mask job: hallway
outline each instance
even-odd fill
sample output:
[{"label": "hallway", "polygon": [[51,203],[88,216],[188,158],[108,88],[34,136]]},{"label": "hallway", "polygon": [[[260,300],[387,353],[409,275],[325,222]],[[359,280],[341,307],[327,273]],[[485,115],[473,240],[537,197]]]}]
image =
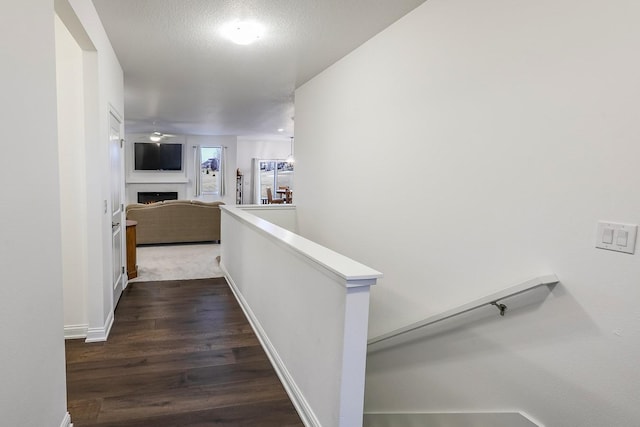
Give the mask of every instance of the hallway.
[{"label": "hallway", "polygon": [[108,342],[87,344],[82,340],[66,341],[68,406],[74,426],[132,427],[151,426],[302,426],[301,421],[224,278],[133,283],[125,290],[115,313],[115,321]]}]

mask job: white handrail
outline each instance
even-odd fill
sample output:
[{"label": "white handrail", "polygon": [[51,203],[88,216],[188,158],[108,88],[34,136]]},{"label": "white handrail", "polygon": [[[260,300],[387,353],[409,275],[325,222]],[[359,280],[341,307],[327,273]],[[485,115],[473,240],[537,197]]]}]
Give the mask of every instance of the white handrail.
[{"label": "white handrail", "polygon": [[[471,302],[428,318],[375,337],[368,340],[367,345],[371,346],[428,326],[465,313],[484,306],[495,305],[500,311],[503,316],[506,309],[506,305],[499,303],[499,301],[542,286],[556,285],[559,281],[555,275],[551,274],[549,275],[541,276],[508,288],[490,295]],[[373,350],[369,348],[370,353]]]},{"label": "white handrail", "polygon": [[317,264],[323,269],[332,273],[341,278],[346,280],[345,286],[350,287],[360,284],[368,286],[374,284],[377,279],[382,277],[382,273],[292,232],[274,224],[251,213],[251,206],[220,205],[221,210],[225,211],[238,220],[266,235],[272,240],[282,242],[288,249],[297,253],[311,262]]}]

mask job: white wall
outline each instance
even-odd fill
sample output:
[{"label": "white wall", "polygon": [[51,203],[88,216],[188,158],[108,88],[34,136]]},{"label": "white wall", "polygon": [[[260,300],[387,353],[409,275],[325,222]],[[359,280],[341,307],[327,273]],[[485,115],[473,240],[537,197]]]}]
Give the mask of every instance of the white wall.
[{"label": "white wall", "polygon": [[[124,79],[122,70],[93,4],[82,0],[69,0],[70,5],[95,49],[85,52],[85,81],[86,147],[87,163],[91,165],[87,170],[87,216],[88,220],[87,235],[88,239],[89,275],[89,328],[95,330],[97,335],[108,330],[113,313],[111,230],[111,204],[109,142],[109,111],[114,110],[122,117],[124,113]],[[105,200],[107,204],[106,213],[104,208]]]},{"label": "white wall", "polygon": [[[65,337],[85,337],[88,326],[87,301],[88,266],[86,233],[87,227],[87,208],[86,168],[84,138],[83,51],[56,14],[55,21],[58,134],[58,141],[60,181],[61,228],[63,264],[64,306],[64,317]],[[46,173],[42,165],[34,165],[33,172],[42,175]]]},{"label": "white wall", "polygon": [[110,162],[108,149],[109,135],[109,115],[112,110],[121,117],[124,115],[123,72],[102,25],[92,2],[81,0],[55,0],[55,11],[83,50],[83,82],[85,123],[84,130],[86,167],[85,171],[86,189],[86,204],[87,226],[85,232],[87,247],[88,296],[87,300],[89,327],[89,334],[96,339],[106,338],[113,316],[111,229]]},{"label": "white wall", "polygon": [[[0,354],[0,404],[1,424],[9,426],[60,426],[66,415],[64,347],[62,326],[63,318],[60,216],[60,191],[58,175],[54,25],[54,10],[52,0],[5,0],[0,18],[3,64],[0,68],[2,91],[0,102],[4,141],[0,158],[0,176],[4,184],[2,218],[0,237],[0,269],[3,275],[0,290],[0,339],[2,343]],[[31,172],[36,161],[45,164],[45,174]]]},{"label": "white wall", "polygon": [[386,276],[372,292],[370,337],[548,272],[556,273],[562,282],[542,304],[474,324],[467,324],[409,346],[371,356],[368,362],[366,409],[370,411],[474,411],[521,410],[549,426],[636,425],[639,419],[640,374],[636,367],[640,354],[640,322],[638,315],[640,257],[594,249],[596,222],[602,219],[639,224],[640,200],[635,194],[640,177],[639,111],[636,104],[640,94],[640,27],[636,24],[640,4],[632,1],[609,2],[493,0],[431,0],[296,91],[296,201],[301,234],[382,271]]}]

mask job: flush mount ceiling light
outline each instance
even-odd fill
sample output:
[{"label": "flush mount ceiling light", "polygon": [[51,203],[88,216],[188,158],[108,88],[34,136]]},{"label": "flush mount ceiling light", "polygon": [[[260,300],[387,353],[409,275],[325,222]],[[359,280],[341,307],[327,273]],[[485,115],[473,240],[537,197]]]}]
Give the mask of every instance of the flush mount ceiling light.
[{"label": "flush mount ceiling light", "polygon": [[262,38],[264,34],[264,27],[256,22],[254,21],[236,21],[224,25],[220,31],[222,36],[237,44],[244,45],[248,45]]}]

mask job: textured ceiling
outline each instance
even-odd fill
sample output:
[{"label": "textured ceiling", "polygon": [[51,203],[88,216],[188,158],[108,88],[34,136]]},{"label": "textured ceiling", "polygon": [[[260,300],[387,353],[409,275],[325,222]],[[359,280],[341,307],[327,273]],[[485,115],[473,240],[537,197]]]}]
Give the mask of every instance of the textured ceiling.
[{"label": "textured ceiling", "polygon": [[[125,127],[127,133],[142,133],[156,131],[167,133],[205,135],[274,136],[293,136],[294,90],[426,0],[93,0],[100,17],[124,71],[125,89]],[[265,36],[255,43],[247,46],[236,45],[221,37],[218,31],[223,24],[237,19],[258,21],[266,27]]]}]

